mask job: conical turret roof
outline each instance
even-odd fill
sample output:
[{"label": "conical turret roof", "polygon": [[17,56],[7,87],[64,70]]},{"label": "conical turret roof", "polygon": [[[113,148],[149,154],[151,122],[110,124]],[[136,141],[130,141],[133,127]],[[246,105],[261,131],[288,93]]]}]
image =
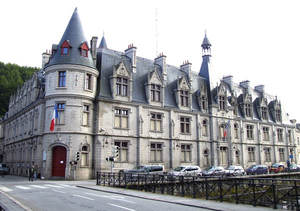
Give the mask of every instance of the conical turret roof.
[{"label": "conical turret roof", "polygon": [[104,35],[103,36],[100,43],[99,48],[106,48],[107,50],[107,46],[106,41]]},{"label": "conical turret roof", "polygon": [[[49,65],[64,64],[72,64],[83,65],[95,68],[95,66],[90,52],[88,50],[88,54],[87,57],[81,55],[81,47],[85,42],[88,47],[88,43],[86,38],[85,38],[77,8],[76,8],[73,13],[73,14],[63,35],[60,41],[56,51],[49,63]],[[66,55],[62,55],[62,45],[66,40],[70,46],[69,51],[70,52]]]}]

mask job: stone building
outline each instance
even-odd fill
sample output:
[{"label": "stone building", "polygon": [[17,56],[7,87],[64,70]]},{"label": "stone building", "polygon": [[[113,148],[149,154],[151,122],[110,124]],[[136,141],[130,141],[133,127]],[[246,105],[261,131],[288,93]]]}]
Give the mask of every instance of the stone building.
[{"label": "stone building", "polygon": [[[224,76],[216,86],[212,87],[210,62],[211,54],[211,44],[205,33],[202,45],[202,64],[197,72],[192,72],[192,64],[187,61],[178,67],[168,65],[166,55],[161,54],[153,60],[137,56],[137,48],[131,43],[124,52],[109,49],[104,36],[98,46],[98,38],[94,37],[88,42],[84,35],[77,9],[76,8],[59,43],[52,46],[52,50],[43,54],[42,69],[11,96],[8,113],[0,124],[2,129],[1,150],[3,162],[7,163],[12,174],[25,176],[30,165],[37,165],[40,175],[46,178],[85,179],[94,178],[97,171],[111,171],[115,172],[141,164],[156,163],[164,165],[169,170],[181,164],[194,164],[204,168],[211,165],[241,165],[246,168],[253,164],[259,163],[269,165],[275,162],[285,162],[296,150],[296,123],[290,121],[280,101],[274,96],[265,93],[264,84],[252,88],[249,81],[235,83],[232,76]],[[56,107],[57,115],[54,130],[50,131],[50,124]],[[118,153],[113,162],[106,161],[113,155],[115,146],[119,146]],[[293,156],[293,162],[297,162],[297,156]]]}]

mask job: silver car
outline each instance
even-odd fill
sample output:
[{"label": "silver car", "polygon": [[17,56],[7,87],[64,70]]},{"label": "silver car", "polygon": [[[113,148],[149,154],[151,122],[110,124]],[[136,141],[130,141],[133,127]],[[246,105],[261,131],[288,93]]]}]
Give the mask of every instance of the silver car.
[{"label": "silver car", "polygon": [[219,166],[212,166],[205,168],[202,172],[202,176],[211,177],[218,176],[216,177],[221,177],[225,176],[225,169],[223,167]]},{"label": "silver car", "polygon": [[240,176],[245,174],[245,171],[243,167],[242,166],[232,165],[230,166],[228,166],[225,170],[226,177],[227,176]]},{"label": "silver car", "polygon": [[202,176],[202,172],[200,167],[198,166],[186,166],[183,165],[179,166],[167,173],[168,179],[175,179],[179,177],[180,176],[195,176],[200,177]]}]

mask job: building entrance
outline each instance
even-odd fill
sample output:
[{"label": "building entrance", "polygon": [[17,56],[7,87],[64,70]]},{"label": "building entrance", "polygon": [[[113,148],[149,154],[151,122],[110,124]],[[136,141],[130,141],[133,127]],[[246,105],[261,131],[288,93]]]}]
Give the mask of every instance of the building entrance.
[{"label": "building entrance", "polygon": [[65,177],[66,159],[66,150],[65,148],[61,146],[56,146],[58,147],[54,147],[52,153],[52,176],[63,177]]}]

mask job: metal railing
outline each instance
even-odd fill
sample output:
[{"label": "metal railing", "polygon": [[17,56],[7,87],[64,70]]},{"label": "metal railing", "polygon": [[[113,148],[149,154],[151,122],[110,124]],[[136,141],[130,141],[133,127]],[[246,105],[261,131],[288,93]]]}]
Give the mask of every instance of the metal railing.
[{"label": "metal railing", "polygon": [[188,176],[173,177],[165,175],[141,174],[131,174],[122,172],[118,173],[97,172],[97,185],[111,186],[115,187],[139,190],[149,192],[174,195],[178,195],[184,197],[202,198],[208,200],[224,201],[239,204],[247,204],[255,206],[259,206],[270,207],[275,209],[285,207],[296,210],[300,210],[300,179],[285,179],[237,177],[208,178]]}]

